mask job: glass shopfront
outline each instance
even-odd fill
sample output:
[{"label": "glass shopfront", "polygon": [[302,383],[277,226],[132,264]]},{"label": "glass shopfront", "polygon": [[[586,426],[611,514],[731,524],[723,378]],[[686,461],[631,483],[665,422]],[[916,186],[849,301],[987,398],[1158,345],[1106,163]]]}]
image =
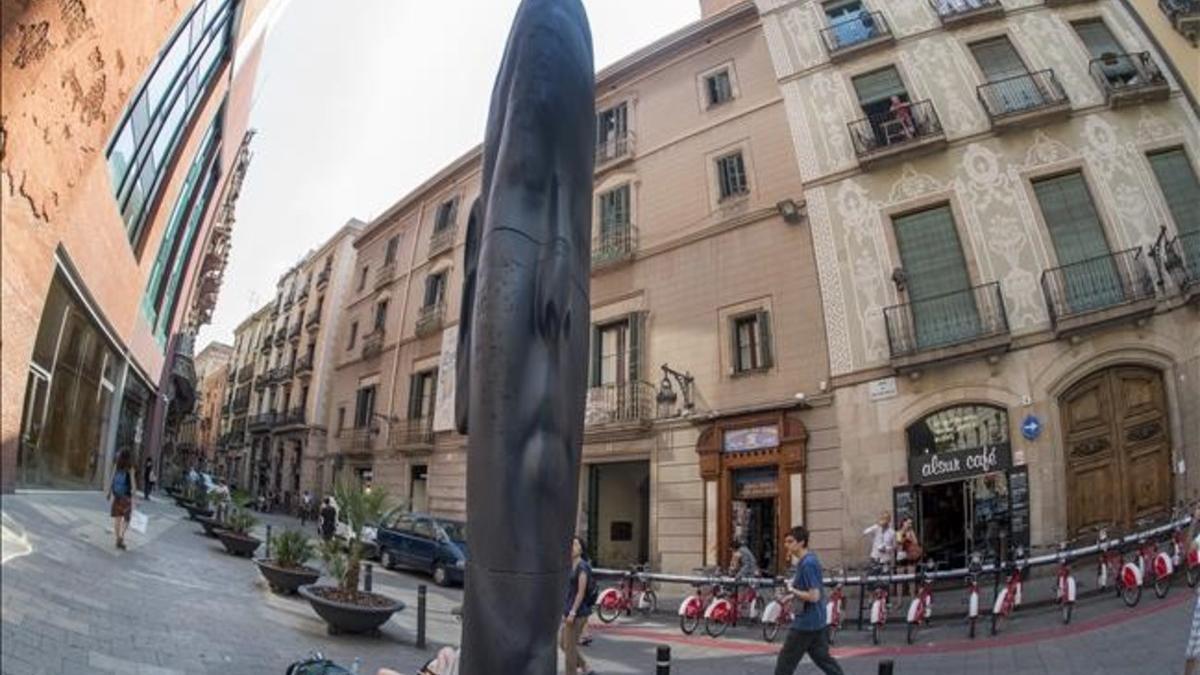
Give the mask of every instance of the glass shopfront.
[{"label": "glass shopfront", "polygon": [[1013,469],[1008,411],[995,406],[971,404],[947,408],[928,415],[909,426],[906,431],[910,484],[895,489],[895,517],[897,528],[905,517],[912,517],[926,556],[950,568],[963,568],[972,552],[996,553],[1003,542],[1028,543],[1028,492],[1025,481],[1023,468]]},{"label": "glass shopfront", "polygon": [[28,377],[18,459],[18,480],[20,485],[66,489],[100,489],[104,480],[115,384],[121,365],[117,354],[63,280],[56,276],[52,282],[39,327]]}]

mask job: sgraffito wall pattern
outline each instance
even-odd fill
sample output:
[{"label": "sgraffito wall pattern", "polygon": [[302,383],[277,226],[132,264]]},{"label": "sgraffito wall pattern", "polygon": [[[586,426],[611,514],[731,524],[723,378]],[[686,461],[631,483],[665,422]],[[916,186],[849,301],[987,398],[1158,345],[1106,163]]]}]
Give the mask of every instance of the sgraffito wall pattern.
[{"label": "sgraffito wall pattern", "polygon": [[[1056,265],[1051,243],[1039,216],[1029,179],[1048,171],[1082,168],[1114,251],[1153,244],[1161,226],[1174,227],[1145,154],[1151,149],[1183,145],[1195,164],[1200,156],[1200,124],[1172,82],[1174,96],[1168,101],[1108,110],[1103,93],[1088,72],[1088,54],[1069,22],[1100,17],[1129,52],[1152,49],[1123,9],[1111,0],[1052,10],[1037,2],[1004,2],[1006,17],[951,32],[942,30],[929,4],[923,0],[892,0],[867,4],[884,13],[898,39],[894,47],[830,66],[819,33],[826,23],[818,2],[759,0],[767,37],[781,83],[806,196],[824,303],[832,372],[835,376],[887,364],[889,356],[883,309],[901,301],[890,276],[901,261],[889,248],[890,214],[943,197],[952,204],[964,253],[973,263],[971,283],[1000,282],[1012,331],[1017,335],[1044,330],[1049,321],[1040,285],[1042,271]],[[913,100],[931,99],[951,144],[942,152],[865,172],[859,170],[846,124],[861,116],[851,80],[852,76],[895,64]],[[1031,71],[1052,68],[1071,100],[1071,118],[1034,129],[995,134],[975,92],[983,80],[968,47],[972,41],[1007,34]]]}]

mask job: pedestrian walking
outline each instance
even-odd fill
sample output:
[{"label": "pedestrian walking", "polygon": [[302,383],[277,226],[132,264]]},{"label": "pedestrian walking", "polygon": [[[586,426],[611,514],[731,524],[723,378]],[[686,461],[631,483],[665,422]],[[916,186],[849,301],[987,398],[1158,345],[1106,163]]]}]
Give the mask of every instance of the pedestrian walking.
[{"label": "pedestrian walking", "polygon": [[142,475],[143,479],[143,498],[148,501],[150,498],[150,493],[152,486],[151,479],[151,475],[153,468],[153,460],[149,457],[147,457],[144,462]]},{"label": "pedestrian walking", "polygon": [[133,498],[136,491],[134,472],[130,456],[127,451],[123,451],[118,455],[115,468],[106,497],[111,500],[110,515],[113,519],[114,524],[115,544],[118,549],[125,550],[124,536],[127,531],[133,508]]},{"label": "pedestrian walking", "polygon": [[[913,574],[923,555],[923,549],[918,540],[911,517],[904,517],[900,529],[896,535],[896,558],[900,574]],[[908,582],[903,582],[900,588],[900,596],[908,595],[910,586]]]},{"label": "pedestrian walking", "polygon": [[842,675],[843,671],[830,653],[829,648],[822,568],[817,555],[809,549],[809,533],[804,526],[792,527],[784,540],[785,550],[796,563],[795,576],[787,583],[787,589],[798,603],[794,603],[794,617],[786,639],[777,659],[775,675],[793,675],[804,655],[808,654],[816,666],[827,675]]},{"label": "pedestrian walking", "polygon": [[300,508],[300,518],[301,526],[303,527],[311,516],[312,500],[312,494],[307,490],[305,490],[302,496]]},{"label": "pedestrian walking", "polygon": [[320,513],[320,519],[319,528],[322,539],[327,541],[333,538],[336,527],[337,510],[334,506],[331,498],[325,497]]},{"label": "pedestrian walking", "polygon": [[563,622],[560,637],[560,645],[564,652],[567,675],[575,675],[579,673],[594,675],[593,671],[579,652],[579,636],[592,611],[597,590],[596,582],[590,566],[585,559],[585,544],[580,537],[576,536],[571,539],[571,573],[566,591]]},{"label": "pedestrian walking", "polygon": [[873,538],[869,555],[871,561],[875,567],[886,570],[891,567],[895,546],[895,532],[891,524],[891,515],[889,511],[885,510],[880,513],[877,521],[863,531],[863,536]]}]

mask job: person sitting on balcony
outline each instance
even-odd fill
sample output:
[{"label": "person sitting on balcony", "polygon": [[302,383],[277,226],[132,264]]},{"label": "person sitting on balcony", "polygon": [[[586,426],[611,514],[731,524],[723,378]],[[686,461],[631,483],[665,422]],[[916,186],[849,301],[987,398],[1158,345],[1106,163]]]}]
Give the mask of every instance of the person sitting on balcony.
[{"label": "person sitting on balcony", "polygon": [[[916,129],[911,107],[910,103],[903,101],[898,95],[891,95],[891,99],[890,111],[894,120],[899,122],[901,130],[906,139],[912,139],[916,134]],[[893,139],[889,138],[889,142]]]}]

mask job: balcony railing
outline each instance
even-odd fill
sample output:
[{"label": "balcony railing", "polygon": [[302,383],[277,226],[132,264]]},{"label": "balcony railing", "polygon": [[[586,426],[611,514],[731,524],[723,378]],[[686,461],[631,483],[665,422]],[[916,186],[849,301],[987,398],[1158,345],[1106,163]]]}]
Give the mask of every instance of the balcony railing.
[{"label": "balcony railing", "polygon": [[270,411],[253,416],[249,421],[248,426],[251,431],[261,431],[266,430],[275,424],[277,416],[275,411]]},{"label": "balcony railing", "polygon": [[946,141],[944,131],[937,113],[930,99],[914,103],[898,105],[892,110],[857,120],[848,124],[849,132],[860,164],[870,165],[886,159],[944,145]]},{"label": "balcony railing", "polygon": [[1126,104],[1167,99],[1170,95],[1169,83],[1148,51],[1134,54],[1123,53],[1117,54],[1108,54],[1089,63],[1089,72],[1105,94],[1106,100],[1112,108]]},{"label": "balcony railing", "polygon": [[950,358],[972,349],[944,351],[950,348],[971,344],[980,349],[992,346],[981,344],[995,338],[1006,338],[1010,333],[1006,310],[999,282],[995,282],[961,290],[920,299],[886,308],[884,314],[891,357],[895,359],[924,352],[941,351],[940,358]]},{"label": "balcony railing", "polygon": [[434,436],[432,416],[395,421],[389,425],[389,446],[394,449],[431,449],[433,444]]},{"label": "balcony railing", "polygon": [[260,353],[269,353],[273,344],[271,336],[267,334],[262,340],[260,344]]},{"label": "balcony railing", "polygon": [[279,420],[277,426],[293,426],[304,425],[306,422],[306,412],[304,406],[298,406],[290,409],[285,415],[281,415]]},{"label": "balcony railing", "polygon": [[944,27],[951,28],[975,22],[1003,16],[1005,10],[998,0],[930,0],[930,4],[939,17]]},{"label": "balcony railing", "polygon": [[588,392],[585,420],[586,427],[591,430],[612,426],[627,427],[647,426],[652,422],[656,403],[656,390],[650,383],[637,381],[606,384],[590,388]]},{"label": "balcony railing", "polygon": [[396,264],[393,260],[392,262],[386,262],[376,271],[375,286],[377,289],[382,287],[391,281],[395,275],[396,269]]},{"label": "balcony railing", "polygon": [[362,358],[366,359],[378,356],[382,351],[385,333],[382,329],[377,328],[363,337],[361,350]]},{"label": "balcony railing", "polygon": [[301,303],[308,298],[310,290],[308,285],[306,285],[300,289],[297,295],[297,301]]},{"label": "balcony railing", "polygon": [[1042,287],[1052,324],[1057,332],[1061,332],[1123,315],[1111,316],[1106,310],[1149,304],[1152,312],[1155,295],[1154,282],[1142,256],[1140,247],[1121,251],[1046,270],[1042,274]]},{"label": "balcony railing", "polygon": [[378,430],[370,428],[348,428],[341,431],[338,435],[341,441],[340,446],[340,450],[344,453],[368,453],[372,451],[375,445],[375,439],[378,434]]},{"label": "balcony railing", "polygon": [[635,149],[635,134],[628,132],[611,136],[601,141],[597,142],[595,150],[594,163],[598,167],[620,159],[632,157]]},{"label": "balcony railing", "polygon": [[249,405],[249,396],[245,397],[239,397],[234,400],[232,406],[232,414],[237,415],[242,414],[248,411]]},{"label": "balcony railing", "polygon": [[1051,68],[1031,73],[1027,73],[980,85],[977,89],[977,94],[995,127],[1012,126],[1033,119],[1042,119],[1043,115],[1066,113],[1070,111],[1070,101]]},{"label": "balcony railing", "polygon": [[630,260],[636,252],[638,243],[638,231],[635,226],[627,223],[600,229],[601,233],[593,239],[592,262],[593,269],[599,268]]},{"label": "balcony railing", "polygon": [[280,326],[277,330],[274,335],[275,342],[277,346],[281,346],[286,342],[287,338],[287,326]]},{"label": "balcony railing", "polygon": [[306,319],[305,324],[306,329],[310,332],[312,332],[319,327],[321,320],[320,312],[318,311],[312,314]]},{"label": "balcony railing", "polygon": [[316,284],[318,288],[325,286],[328,282],[331,276],[331,268],[325,268],[316,276]]},{"label": "balcony railing", "polygon": [[298,341],[301,335],[302,331],[302,324],[298,321],[291,325],[288,334],[288,339],[293,342]]},{"label": "balcony railing", "polygon": [[295,373],[298,375],[303,375],[311,373],[313,366],[313,359],[312,355],[306,354],[297,358],[295,365]]},{"label": "balcony railing", "polygon": [[243,366],[238,372],[238,383],[243,384],[250,381],[254,375],[254,369],[249,366]]},{"label": "balcony railing", "polygon": [[418,337],[424,337],[440,330],[443,324],[446,306],[444,301],[438,303],[424,306],[419,309],[415,330]]},{"label": "balcony railing", "polygon": [[844,19],[821,30],[821,36],[831,60],[838,60],[883,44],[889,43],[894,39],[890,28],[882,12],[863,12]]},{"label": "balcony railing", "polygon": [[1180,235],[1167,246],[1165,266],[1167,270],[1175,279],[1178,285],[1190,293],[1200,291],[1200,230],[1186,234]]},{"label": "balcony railing", "polygon": [[439,229],[435,229],[431,235],[430,238],[428,255],[432,257],[453,248],[457,231],[457,225],[448,225]]},{"label": "balcony railing", "polygon": [[290,308],[294,303],[295,299],[294,293],[290,292],[284,298],[283,310],[285,310]]}]

